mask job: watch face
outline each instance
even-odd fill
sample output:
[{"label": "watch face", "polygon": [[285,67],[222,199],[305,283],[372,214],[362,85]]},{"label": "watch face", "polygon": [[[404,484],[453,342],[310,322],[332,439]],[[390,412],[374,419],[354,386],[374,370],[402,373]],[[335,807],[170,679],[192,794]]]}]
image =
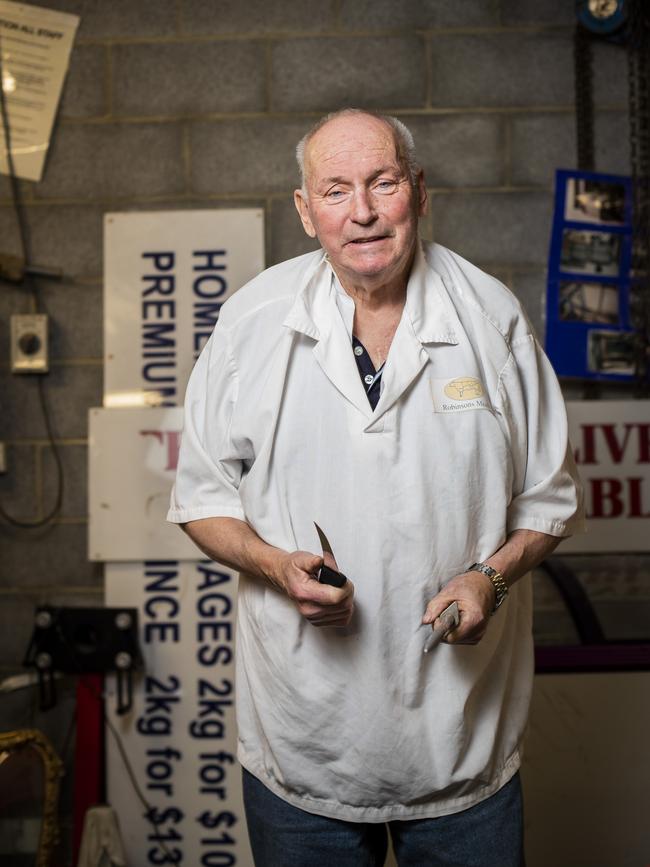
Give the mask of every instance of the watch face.
[{"label": "watch face", "polygon": [[588,0],[588,7],[589,11],[595,18],[602,19],[608,18],[615,14],[619,5],[618,0]]}]

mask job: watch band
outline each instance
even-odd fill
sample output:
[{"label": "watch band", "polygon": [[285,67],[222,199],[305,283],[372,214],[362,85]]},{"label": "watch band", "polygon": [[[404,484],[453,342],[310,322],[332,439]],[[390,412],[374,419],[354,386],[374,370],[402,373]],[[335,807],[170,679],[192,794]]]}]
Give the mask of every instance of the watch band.
[{"label": "watch band", "polygon": [[495,602],[492,614],[498,609],[508,595],[508,586],[502,574],[493,568],[486,564],[477,562],[470,566],[468,571],[477,571],[486,575],[490,580],[495,590]]}]

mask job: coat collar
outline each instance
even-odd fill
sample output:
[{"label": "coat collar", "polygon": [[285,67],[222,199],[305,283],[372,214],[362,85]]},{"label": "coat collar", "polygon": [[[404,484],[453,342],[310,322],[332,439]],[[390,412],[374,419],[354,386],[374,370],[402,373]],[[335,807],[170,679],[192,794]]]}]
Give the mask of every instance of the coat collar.
[{"label": "coat collar", "polygon": [[[440,275],[432,269],[425,257],[421,244],[419,242],[409,280],[404,313],[411,323],[413,334],[422,343],[443,343],[454,344],[458,342],[453,325],[454,316],[446,299],[446,292]],[[336,291],[332,280],[333,272],[326,254],[322,250],[320,257],[306,275],[283,325],[318,340],[330,333],[332,324],[332,312],[336,305]]]},{"label": "coat collar", "polygon": [[324,253],[307,275],[285,320],[284,325],[315,340],[314,354],[319,364],[334,386],[373,423],[390,408],[417,376],[430,358],[423,344],[435,343],[454,344],[458,342],[452,323],[453,311],[448,302],[442,279],[427,263],[421,245],[418,244],[407,288],[407,298],[401,320],[393,340],[384,372],[381,397],[374,412],[370,406],[358,373],[355,360],[350,348],[350,340],[338,307],[332,269]]}]

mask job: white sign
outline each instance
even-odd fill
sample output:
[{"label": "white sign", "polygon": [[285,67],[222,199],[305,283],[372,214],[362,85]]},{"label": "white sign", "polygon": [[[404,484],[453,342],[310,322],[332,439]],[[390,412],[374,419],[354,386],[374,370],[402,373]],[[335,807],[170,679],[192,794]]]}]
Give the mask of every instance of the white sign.
[{"label": "white sign", "polygon": [[650,551],[650,401],[598,401],[567,402],[570,437],[579,471],[584,484],[588,534],[577,535],[563,542],[559,553],[639,552]]},{"label": "white sign", "polygon": [[140,408],[108,409],[96,408],[89,411],[89,559],[103,561],[133,561],[147,559],[196,559],[199,554],[196,547],[178,526],[167,523],[165,519],[176,469],[183,419],[183,408]]},{"label": "white sign", "polygon": [[264,269],[263,211],[259,209],[212,210],[107,214],[105,218],[104,318],[104,407],[142,406],[176,406],[182,404],[187,381],[195,360],[211,334],[223,303],[235,290]]},{"label": "white sign", "polygon": [[[105,223],[105,409],[90,410],[90,557],[147,562],[105,563],[106,604],[136,606],[140,614],[140,641],[145,661],[144,674],[135,685],[134,711],[121,719],[113,716],[137,779],[154,811],[147,820],[111,736],[107,731],[108,795],[118,813],[130,867],[171,864],[193,867],[252,867],[241,797],[241,770],[234,760],[236,746],[233,651],[236,577],[231,571],[197,559],[199,553],[178,528],[164,522],[174,473],[182,424],[180,406],[193,363],[211,333],[224,299],[264,268],[263,211],[238,209],[169,212],[108,214]],[[107,706],[112,715],[114,703],[109,696]]]},{"label": "white sign", "polygon": [[[80,20],[78,16],[29,5],[0,0],[0,50],[1,84],[5,97],[11,137],[11,151],[16,176],[33,181],[40,181],[55,115],[68,65],[70,52]],[[0,172],[8,174],[7,148],[3,128],[0,124]]]},{"label": "white sign", "polygon": [[106,734],[109,800],[117,812],[129,866],[134,867],[167,864],[214,867],[252,867],[241,797],[241,770],[236,760],[236,736],[234,702],[234,630],[236,598],[236,578],[232,572],[207,561],[188,563],[157,561],[133,564],[106,564],[106,605],[138,607],[140,620],[140,644],[144,659],[144,674],[137,676],[133,711],[122,717],[116,715],[115,682],[107,682],[107,711],[122,740],[142,793],[152,809],[149,819],[136,794],[110,732]]},{"label": "white sign", "polygon": [[[89,492],[90,496],[90,558],[100,560],[127,560],[160,557],[177,559],[194,558],[197,551],[183,534],[164,520],[174,478],[182,428],[181,409],[157,410],[94,410],[90,412],[89,432],[90,442]],[[585,491],[588,532],[563,541],[560,553],[641,552],[650,550],[650,401],[583,401],[567,403],[571,441]],[[129,472],[116,471],[125,455],[129,457]]]}]

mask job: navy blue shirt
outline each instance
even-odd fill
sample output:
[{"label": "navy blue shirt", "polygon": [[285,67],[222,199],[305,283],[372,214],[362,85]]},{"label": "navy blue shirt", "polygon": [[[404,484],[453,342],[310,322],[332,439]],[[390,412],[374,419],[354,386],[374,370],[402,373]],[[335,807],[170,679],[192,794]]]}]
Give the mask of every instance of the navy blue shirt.
[{"label": "navy blue shirt", "polygon": [[352,339],[353,350],[359,373],[371,406],[374,411],[380,397],[381,378],[385,362],[376,371],[367,350],[354,335]]}]

